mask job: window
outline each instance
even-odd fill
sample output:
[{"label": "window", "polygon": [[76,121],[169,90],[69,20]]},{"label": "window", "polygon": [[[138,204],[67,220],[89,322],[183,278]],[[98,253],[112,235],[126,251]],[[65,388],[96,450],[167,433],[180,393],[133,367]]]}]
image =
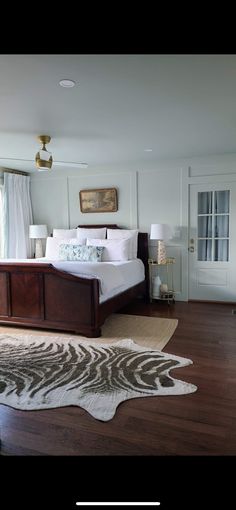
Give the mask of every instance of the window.
[{"label": "window", "polygon": [[2,212],[3,214],[3,203],[2,199],[3,187],[0,183],[0,258],[3,258],[3,220],[2,222],[3,217]]},{"label": "window", "polygon": [[229,190],[225,190],[221,191],[216,191],[198,192],[198,261],[229,261],[229,214],[230,192]]}]

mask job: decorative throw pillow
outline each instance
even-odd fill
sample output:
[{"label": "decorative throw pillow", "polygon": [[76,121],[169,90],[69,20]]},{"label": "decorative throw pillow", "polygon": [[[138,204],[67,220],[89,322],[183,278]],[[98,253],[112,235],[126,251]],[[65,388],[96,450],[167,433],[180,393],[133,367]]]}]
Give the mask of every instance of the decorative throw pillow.
[{"label": "decorative throw pillow", "polygon": [[76,244],[78,245],[85,244],[85,240],[84,242],[80,242],[77,238],[67,239],[62,239],[59,237],[48,237],[46,243],[46,250],[45,257],[50,260],[58,260],[59,258],[59,248],[60,244]]},{"label": "decorative throw pillow", "polygon": [[102,246],[96,247],[98,246],[93,246],[66,244],[60,244],[59,251],[59,259],[62,260],[75,261],[98,262],[102,262],[102,253],[104,248]]},{"label": "decorative throw pillow", "polygon": [[129,260],[129,255],[131,239],[120,239],[110,240],[104,239],[106,240],[98,239],[87,239],[87,246],[103,246],[104,250],[102,254],[102,262],[113,261],[125,261]]},{"label": "decorative throw pillow", "polygon": [[66,239],[75,238],[77,237],[77,233],[76,229],[53,229],[53,237],[57,238]]},{"label": "decorative throw pillow", "polygon": [[107,239],[131,239],[130,251],[129,254],[129,259],[133,259],[137,258],[138,244],[138,229],[132,229],[134,230],[126,229],[107,229]]},{"label": "decorative throw pillow", "polygon": [[85,244],[87,238],[106,239],[106,227],[102,228],[85,228],[79,227],[75,230],[77,230],[77,238],[80,240],[84,240]]}]

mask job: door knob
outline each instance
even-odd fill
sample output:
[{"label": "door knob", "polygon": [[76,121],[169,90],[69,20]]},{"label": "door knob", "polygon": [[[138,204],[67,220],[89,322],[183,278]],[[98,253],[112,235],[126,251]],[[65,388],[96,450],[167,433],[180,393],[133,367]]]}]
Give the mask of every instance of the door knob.
[{"label": "door knob", "polygon": [[191,245],[188,249],[189,252],[193,253],[194,251],[194,247],[192,246]]}]

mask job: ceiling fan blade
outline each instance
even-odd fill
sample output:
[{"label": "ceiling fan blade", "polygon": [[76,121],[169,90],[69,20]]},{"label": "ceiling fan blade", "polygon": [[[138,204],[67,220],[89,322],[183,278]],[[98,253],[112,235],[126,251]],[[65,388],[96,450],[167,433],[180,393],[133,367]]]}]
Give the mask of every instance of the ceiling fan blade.
[{"label": "ceiling fan blade", "polygon": [[[83,162],[69,162],[57,161],[53,161],[53,165],[51,166],[63,166],[79,168],[87,168],[88,166],[88,164]],[[12,158],[6,158],[2,157],[1,156],[0,161],[19,161],[28,163],[29,162],[34,162],[35,160],[30,159]]]},{"label": "ceiling fan blade", "polygon": [[53,161],[53,165],[60,166],[65,166],[79,168],[87,168],[88,166],[88,164],[83,162],[78,162],[80,163],[74,162],[69,162],[57,161]]},{"label": "ceiling fan blade", "polygon": [[0,161],[15,161],[30,162],[31,162],[35,160],[28,159],[14,158],[4,157],[0,157]]}]

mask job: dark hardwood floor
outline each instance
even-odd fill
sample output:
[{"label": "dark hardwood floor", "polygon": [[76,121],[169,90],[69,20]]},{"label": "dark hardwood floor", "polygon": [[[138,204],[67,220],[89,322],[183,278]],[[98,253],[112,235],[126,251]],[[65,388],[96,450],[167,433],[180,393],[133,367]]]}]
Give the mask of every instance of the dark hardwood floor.
[{"label": "dark hardwood floor", "polygon": [[196,393],[179,396],[168,396],[134,399],[123,403],[118,407],[115,417],[109,422],[100,422],[78,407],[70,407],[39,411],[19,411],[0,404],[0,426],[2,446],[1,455],[31,456],[48,455],[76,456],[141,455],[161,456],[172,455],[236,455],[236,315],[232,315],[233,305],[204,303],[190,303],[178,302],[169,306],[165,303],[144,304],[137,301],[119,311],[125,313],[150,316],[179,318],[179,324],[173,336],[163,351],[192,359],[193,365],[172,371],[173,376],[199,386]]}]

